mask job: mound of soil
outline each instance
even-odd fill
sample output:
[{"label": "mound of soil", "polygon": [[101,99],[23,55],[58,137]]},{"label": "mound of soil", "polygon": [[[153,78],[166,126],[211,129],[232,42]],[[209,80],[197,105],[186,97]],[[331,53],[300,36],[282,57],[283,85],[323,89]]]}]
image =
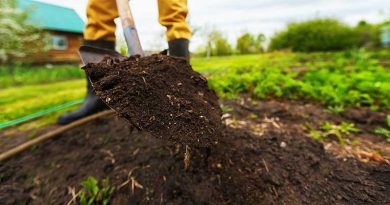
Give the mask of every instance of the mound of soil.
[{"label": "mound of soil", "polygon": [[134,126],[140,130],[148,131],[156,137],[186,144],[201,146],[207,146],[212,144],[216,144],[221,133],[221,111],[218,104],[218,98],[215,92],[208,88],[207,80],[198,73],[193,71],[189,63],[184,58],[177,58],[158,54],[146,57],[133,56],[122,60],[114,59],[107,57],[102,62],[95,64],[89,64],[84,68],[90,77],[97,95],[104,100],[107,104],[130,122]]},{"label": "mound of soil", "polygon": [[110,184],[116,187],[112,200],[112,205],[133,204],[338,204],[390,204],[390,167],[385,165],[367,165],[351,159],[345,160],[337,159],[325,152],[321,143],[293,132],[272,130],[262,135],[256,135],[244,129],[223,127],[223,135],[218,144],[210,148],[191,148],[190,168],[184,170],[184,149],[182,145],[172,143],[152,137],[148,134],[127,128],[127,123],[119,118],[105,117],[68,132],[57,138],[40,144],[33,150],[23,153],[0,165],[0,200],[2,204],[65,204],[72,200],[72,188],[76,192],[81,189],[80,183],[91,175],[98,179],[110,178]]}]

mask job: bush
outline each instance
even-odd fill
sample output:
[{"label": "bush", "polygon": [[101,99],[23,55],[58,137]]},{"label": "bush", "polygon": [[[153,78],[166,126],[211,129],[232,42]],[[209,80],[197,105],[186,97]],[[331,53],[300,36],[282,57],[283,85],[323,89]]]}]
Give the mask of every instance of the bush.
[{"label": "bush", "polygon": [[221,56],[227,55],[231,55],[233,52],[233,50],[231,46],[228,42],[226,38],[222,37],[221,37],[217,39],[216,39],[215,43],[215,47],[212,52],[212,55]]},{"label": "bush", "polygon": [[380,30],[378,25],[376,25],[370,24],[365,21],[360,21],[354,29],[358,38],[357,43],[359,47],[364,47],[369,48],[376,47],[380,46]]},{"label": "bush", "polygon": [[348,49],[357,46],[358,37],[352,28],[334,19],[317,19],[298,23],[292,23],[288,25],[287,29],[274,35],[271,39],[269,49],[272,50],[285,49],[289,48],[295,51],[309,52],[314,51],[332,51]]},{"label": "bush", "polygon": [[246,33],[242,35],[237,39],[237,44],[236,48],[239,52],[239,53],[243,54],[258,53],[263,51],[262,44],[265,40],[265,38],[263,34],[259,34],[256,38],[251,34],[250,33]]},{"label": "bush", "polygon": [[205,43],[196,53],[199,55],[204,56],[210,57],[211,56],[220,56],[229,55],[233,54],[233,50],[227,39],[224,34],[215,27],[207,28],[208,27],[204,28],[203,35]]}]

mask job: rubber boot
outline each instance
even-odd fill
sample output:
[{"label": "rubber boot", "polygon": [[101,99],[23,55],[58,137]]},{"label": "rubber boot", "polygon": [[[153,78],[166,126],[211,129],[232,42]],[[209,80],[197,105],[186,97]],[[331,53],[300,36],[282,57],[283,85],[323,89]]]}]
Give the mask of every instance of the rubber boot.
[{"label": "rubber boot", "polygon": [[[82,118],[93,114],[99,112],[103,110],[108,109],[108,107],[100,98],[96,96],[94,92],[91,84],[88,78],[89,77],[86,78],[87,82],[87,94],[83,104],[76,110],[72,112],[66,113],[60,116],[57,120],[57,124],[62,124],[60,125],[68,124],[72,122]],[[114,50],[115,48],[115,42],[100,40],[93,41],[85,40],[83,44],[87,46],[92,46],[94,47],[107,49]]]},{"label": "rubber boot", "polygon": [[169,50],[169,55],[179,57],[185,57],[188,61],[190,56],[189,49],[189,40],[187,39],[182,38],[178,39],[175,39],[168,42]]}]

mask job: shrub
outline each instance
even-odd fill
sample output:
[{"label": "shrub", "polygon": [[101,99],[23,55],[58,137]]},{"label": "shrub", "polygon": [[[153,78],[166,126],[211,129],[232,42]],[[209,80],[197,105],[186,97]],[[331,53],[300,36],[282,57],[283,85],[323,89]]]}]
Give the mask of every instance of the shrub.
[{"label": "shrub", "polygon": [[246,33],[242,35],[237,39],[237,44],[236,48],[241,54],[258,53],[263,51],[262,44],[264,42],[265,38],[263,34],[259,34],[256,38],[251,34],[250,33]]},{"label": "shrub", "polygon": [[233,50],[231,46],[228,42],[227,39],[221,36],[220,38],[216,39],[215,43],[215,47],[212,52],[212,55],[220,56],[227,55],[231,55],[233,52]]},{"label": "shrub", "polygon": [[380,45],[380,30],[378,25],[376,25],[370,24],[365,21],[360,21],[354,28],[354,32],[356,33],[357,37],[357,43],[359,47],[364,47],[368,48],[381,46]]},{"label": "shrub", "polygon": [[314,51],[331,51],[347,49],[351,48],[357,45],[358,37],[352,28],[334,19],[316,19],[298,23],[292,23],[287,26],[287,29],[274,35],[271,39],[270,46],[269,45],[270,50],[284,49],[289,48],[295,51],[309,52]]}]

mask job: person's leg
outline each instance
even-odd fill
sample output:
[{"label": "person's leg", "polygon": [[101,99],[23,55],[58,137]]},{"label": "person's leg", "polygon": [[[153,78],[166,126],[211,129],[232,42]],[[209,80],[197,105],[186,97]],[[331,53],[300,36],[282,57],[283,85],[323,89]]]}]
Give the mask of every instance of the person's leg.
[{"label": "person's leg", "polygon": [[[87,16],[88,20],[84,32],[84,40],[83,45],[112,50],[116,49],[115,48],[115,30],[116,28],[114,20],[118,15],[116,4],[116,0],[89,0],[87,7]],[[108,108],[106,104],[102,101],[95,95],[90,82],[87,77],[87,94],[83,104],[76,110],[72,112],[61,115],[57,120],[57,124],[67,124],[87,116],[98,112]]]},{"label": "person's leg", "polygon": [[187,4],[187,0],[158,0],[159,22],[161,25],[165,26],[167,30],[166,33],[166,37],[168,42],[169,50],[169,55],[189,58],[189,52],[188,48],[189,42],[189,38],[191,37],[191,33],[190,28],[186,20],[187,15],[188,11]]}]

